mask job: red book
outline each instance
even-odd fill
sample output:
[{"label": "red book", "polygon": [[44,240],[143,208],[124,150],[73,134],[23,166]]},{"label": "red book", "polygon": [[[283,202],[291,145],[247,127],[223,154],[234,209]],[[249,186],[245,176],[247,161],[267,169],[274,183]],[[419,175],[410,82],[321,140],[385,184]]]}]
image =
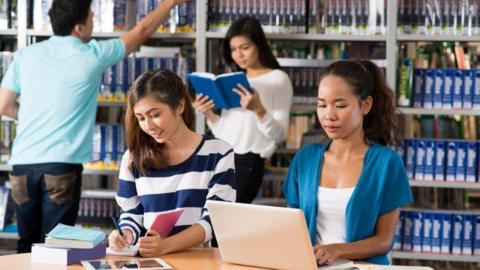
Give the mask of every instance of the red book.
[{"label": "red book", "polygon": [[150,230],[154,230],[159,233],[162,238],[166,238],[169,234],[182,214],[183,213],[183,209],[177,209],[173,210],[167,211],[158,214],[150,227]]}]

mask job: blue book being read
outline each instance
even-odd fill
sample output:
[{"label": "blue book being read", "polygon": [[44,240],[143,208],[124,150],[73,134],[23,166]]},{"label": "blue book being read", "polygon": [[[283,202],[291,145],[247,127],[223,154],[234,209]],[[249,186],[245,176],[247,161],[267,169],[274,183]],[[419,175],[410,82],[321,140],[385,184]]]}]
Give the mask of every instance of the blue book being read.
[{"label": "blue book being read", "polygon": [[236,93],[232,91],[235,88],[239,89],[238,84],[240,84],[246,88],[252,93],[253,93],[252,89],[249,84],[246,76],[244,72],[236,72],[223,74],[216,76],[211,73],[195,72],[188,75],[189,80],[194,89],[197,94],[202,94],[209,97],[210,99],[214,101],[215,107],[221,109],[227,109],[240,107],[240,96]]},{"label": "blue book being read", "polygon": [[90,229],[86,229],[72,226],[65,225],[60,223],[53,229],[48,233],[45,242],[45,246],[49,247],[66,248],[92,248],[96,246],[105,239],[106,235],[104,232]]}]

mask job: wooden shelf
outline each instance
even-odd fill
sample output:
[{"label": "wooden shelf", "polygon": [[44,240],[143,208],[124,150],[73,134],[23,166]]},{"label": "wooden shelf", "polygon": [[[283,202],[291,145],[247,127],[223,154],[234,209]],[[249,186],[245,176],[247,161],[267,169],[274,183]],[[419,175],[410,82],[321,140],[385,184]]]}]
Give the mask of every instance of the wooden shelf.
[{"label": "wooden shelf", "polygon": [[6,29],[4,30],[0,30],[0,35],[5,36],[12,36],[12,37],[17,35],[17,30],[15,29]]},{"label": "wooden shelf", "polygon": [[435,109],[413,108],[409,108],[397,107],[398,111],[404,114],[409,115],[465,115],[480,116],[480,109]]},{"label": "wooden shelf", "polygon": [[397,41],[401,42],[404,41],[424,41],[441,42],[448,41],[455,42],[459,41],[470,42],[480,42],[480,36],[476,35],[471,36],[461,35],[422,35],[404,34],[401,34],[397,35]]},{"label": "wooden shelf", "polygon": [[[119,171],[118,169],[84,169],[82,174],[87,175],[117,175]],[[12,170],[12,166],[10,165],[4,164],[0,164],[0,171],[5,171],[9,172]]]},{"label": "wooden shelf", "polygon": [[436,253],[422,253],[416,252],[396,251],[392,251],[392,259],[398,259],[421,260],[443,261],[458,262],[480,262],[480,256],[457,255],[444,254]]},{"label": "wooden shelf", "polygon": [[7,239],[18,240],[19,238],[19,237],[18,233],[8,232],[0,232],[0,239]]},{"label": "wooden shelf", "polygon": [[409,182],[411,186],[418,187],[444,188],[463,189],[476,189],[480,190],[480,183],[476,182],[458,182],[436,181],[414,180],[410,180]]},{"label": "wooden shelf", "polygon": [[[378,35],[338,35],[316,34],[303,34],[273,33],[266,33],[267,39],[274,40],[285,40],[308,41],[342,41],[377,42],[386,42],[386,36]],[[212,39],[223,39],[226,33],[222,32],[207,32],[205,37]]]},{"label": "wooden shelf", "polygon": [[127,105],[126,101],[98,101],[98,106],[109,107],[126,107]]},{"label": "wooden shelf", "polygon": [[[185,40],[193,42],[196,38],[196,34],[195,31],[190,33],[155,33],[149,38],[154,39],[166,39],[181,40]],[[93,32],[91,37],[98,38],[117,38],[121,36],[127,32],[124,31],[117,32]],[[27,36],[45,37],[49,37],[53,35],[53,31],[45,31],[29,29],[27,32]]]}]

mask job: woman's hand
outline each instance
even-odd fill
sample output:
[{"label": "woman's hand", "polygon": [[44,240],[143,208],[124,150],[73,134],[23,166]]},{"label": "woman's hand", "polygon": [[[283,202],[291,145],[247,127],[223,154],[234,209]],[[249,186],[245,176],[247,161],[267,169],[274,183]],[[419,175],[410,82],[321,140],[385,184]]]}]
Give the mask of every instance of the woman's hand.
[{"label": "woman's hand", "polygon": [[217,117],[213,111],[213,109],[215,105],[212,99],[211,101],[208,96],[204,96],[203,94],[198,94],[197,96],[196,94],[195,109],[199,111],[205,115],[205,117],[213,123],[215,123],[217,119]]},{"label": "woman's hand", "polygon": [[335,262],[339,255],[339,253],[337,249],[334,244],[330,244],[332,245],[318,245],[314,246],[314,253],[317,261],[319,265],[323,264],[327,264],[329,265]]},{"label": "woman's hand", "polygon": [[155,230],[149,230],[146,236],[139,238],[139,254],[143,257],[155,257],[163,255],[169,253],[168,248],[167,241],[160,236]]},{"label": "woman's hand", "polygon": [[266,110],[262,103],[260,99],[260,97],[256,89],[252,88],[253,92],[253,93],[249,92],[243,85],[239,84],[238,83],[238,88],[234,88],[233,91],[239,95],[241,99],[240,102],[243,109],[251,110],[252,111],[256,113],[258,118],[262,120],[266,113]]},{"label": "woman's hand", "polygon": [[133,243],[133,234],[131,230],[127,229],[122,229],[122,230],[124,237],[121,236],[117,230],[113,230],[109,236],[108,238],[109,242],[109,247],[113,249],[118,251],[123,249],[127,247]]}]

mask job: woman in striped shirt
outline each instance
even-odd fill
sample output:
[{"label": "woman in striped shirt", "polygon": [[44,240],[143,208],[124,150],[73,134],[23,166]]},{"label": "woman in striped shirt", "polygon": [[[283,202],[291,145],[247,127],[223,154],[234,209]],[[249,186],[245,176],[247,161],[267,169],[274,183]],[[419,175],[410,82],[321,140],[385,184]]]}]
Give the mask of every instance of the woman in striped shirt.
[{"label": "woman in striped shirt", "polygon": [[[118,189],[116,199],[122,211],[119,223],[124,236],[120,236],[119,231],[113,231],[109,237],[109,244],[111,248],[118,250],[138,242],[140,256],[152,257],[193,247],[208,242],[212,236],[212,228],[208,212],[204,205],[207,200],[235,201],[236,196],[234,174],[234,153],[230,146],[221,140],[200,135],[191,130],[194,122],[194,112],[184,85],[180,78],[168,70],[157,70],[145,73],[137,79],[128,94],[128,104],[126,116],[126,142],[128,150],[124,154],[120,170]],[[169,236],[162,239],[158,233],[152,230],[145,232],[152,224],[156,216],[161,212],[182,208],[183,212]]]}]

